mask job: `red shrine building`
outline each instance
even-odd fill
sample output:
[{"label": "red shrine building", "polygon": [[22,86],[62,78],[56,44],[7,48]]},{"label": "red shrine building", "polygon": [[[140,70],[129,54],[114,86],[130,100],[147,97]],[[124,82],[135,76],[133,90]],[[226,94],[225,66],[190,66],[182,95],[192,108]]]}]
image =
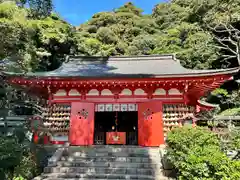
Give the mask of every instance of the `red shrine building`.
[{"label": "red shrine building", "polygon": [[179,121],[185,117],[192,116],[194,112],[202,108],[208,108],[207,105],[203,105],[199,103],[199,98],[208,92],[218,87],[225,81],[231,79],[234,74],[238,72],[238,68],[211,70],[195,70],[187,69],[181,66],[179,61],[172,55],[155,55],[153,56],[88,57],[82,56],[69,56],[61,67],[53,71],[40,73],[18,74],[14,74],[8,73],[7,75],[11,84],[19,85],[36,95],[45,97],[48,101],[48,105],[42,115],[42,126],[50,132],[50,142],[54,144],[68,142],[72,145],[120,144],[146,146],[158,146],[163,144],[167,133],[172,127],[181,126],[183,121]]}]

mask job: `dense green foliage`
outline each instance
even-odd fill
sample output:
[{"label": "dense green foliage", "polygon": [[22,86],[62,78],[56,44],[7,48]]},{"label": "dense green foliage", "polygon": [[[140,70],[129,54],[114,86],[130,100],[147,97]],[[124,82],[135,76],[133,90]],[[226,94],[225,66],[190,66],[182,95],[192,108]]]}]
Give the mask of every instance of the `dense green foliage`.
[{"label": "dense green foliage", "polygon": [[174,129],[168,134],[167,145],[168,143],[167,154],[170,161],[174,166],[177,170],[180,179],[197,180],[205,180],[226,179],[236,180],[240,178],[240,165],[239,161],[231,160],[221,151],[220,144],[219,140],[216,135],[208,130],[200,128],[185,127]]},{"label": "dense green foliage", "polygon": [[[34,0],[14,0],[11,2],[2,0],[0,6],[0,35],[1,39],[0,52],[0,57],[10,59],[25,70],[49,70],[57,68],[63,59],[64,55],[71,54],[96,55],[102,55],[106,56],[115,55],[129,55],[175,53],[185,67],[198,69],[228,66],[233,66],[237,64],[236,54],[217,41],[217,37],[228,38],[228,33],[223,33],[219,34],[213,30],[213,27],[222,27],[222,22],[225,25],[233,25],[238,29],[239,19],[238,1],[231,2],[219,0],[203,1],[176,0],[166,3],[157,4],[153,10],[152,14],[143,14],[142,10],[136,7],[131,3],[127,3],[123,6],[109,12],[99,12],[86,22],[78,27],[74,27],[61,19],[58,15],[51,13],[52,7],[52,1]],[[226,13],[226,6],[233,17],[229,18],[229,13]],[[26,3],[30,4],[30,8],[24,8]]]},{"label": "dense green foliage", "polygon": [[32,17],[31,13],[28,9],[19,7],[13,2],[5,2],[0,4],[0,39],[1,43],[0,48],[0,58],[6,58],[11,60],[11,62],[15,62],[13,68],[28,71],[40,69],[51,69],[55,68],[59,65],[59,61],[65,54],[69,54],[71,46],[70,45],[73,40],[72,36],[72,32],[73,28],[67,23],[62,20],[54,13],[46,17],[38,19]]},{"label": "dense green foliage", "polygon": [[[240,129],[235,129],[231,134],[231,138],[230,149],[238,151],[240,151]],[[239,156],[238,158],[240,158]]]},{"label": "dense green foliage", "polygon": [[[78,51],[83,54],[94,55],[129,55],[152,54],[176,53],[178,57],[182,60],[183,65],[190,68],[208,68],[212,66],[211,64],[213,60],[216,60],[216,48],[212,47],[213,41],[212,36],[198,25],[199,24],[182,20],[180,23],[177,19],[183,12],[175,13],[171,11],[179,5],[171,4],[159,4],[153,11],[153,15],[143,15],[141,10],[137,8],[131,3],[124,4],[124,6],[114,10],[114,12],[102,12],[95,15],[86,23],[81,25],[78,29]],[[170,19],[169,13],[173,15]]]},{"label": "dense green foliage", "polygon": [[20,129],[15,130],[13,135],[8,137],[4,136],[0,136],[0,177],[2,180],[7,179],[13,179],[13,177],[22,177],[26,179],[32,179],[36,174],[38,170],[38,169],[33,153],[31,152],[30,143],[26,138],[22,128],[18,128]]}]

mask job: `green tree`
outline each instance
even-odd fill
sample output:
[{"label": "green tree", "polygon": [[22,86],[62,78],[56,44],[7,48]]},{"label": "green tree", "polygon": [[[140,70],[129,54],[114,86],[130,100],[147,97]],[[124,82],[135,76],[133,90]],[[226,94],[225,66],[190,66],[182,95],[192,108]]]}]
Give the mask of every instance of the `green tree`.
[{"label": "green tree", "polygon": [[58,15],[53,13],[47,17],[39,19],[34,19],[29,16],[29,10],[25,8],[18,7],[14,2],[4,2],[0,4],[0,39],[2,43],[0,45],[0,59],[7,59],[13,63],[12,68],[19,69],[26,71],[46,70],[50,70],[55,69],[59,66],[62,61],[65,54],[69,54],[73,52],[75,48],[73,35],[75,34],[75,29],[70,25],[66,22],[61,19]]},{"label": "green tree", "polygon": [[112,30],[106,27],[103,27],[99,28],[96,34],[96,38],[105,44],[113,44],[117,42],[117,38],[115,34],[114,34]]},{"label": "green tree", "polygon": [[52,0],[28,0],[28,1],[33,17],[38,18],[42,18],[46,17],[50,15],[53,9],[53,4]]},{"label": "green tree", "polygon": [[114,10],[116,13],[121,12],[127,12],[132,13],[138,16],[141,16],[143,11],[142,9],[136,7],[136,5],[135,7],[133,3],[129,2],[127,3],[123,6]]},{"label": "green tree", "polygon": [[9,177],[7,178],[12,179],[13,177],[14,171],[14,167],[18,165],[19,164],[21,160],[22,150],[20,145],[16,140],[16,139],[4,137],[0,137],[0,167],[1,171],[3,174],[1,175],[4,180],[8,174]]},{"label": "green tree", "polygon": [[16,67],[15,64],[20,69],[26,70],[27,69],[31,69],[30,62],[31,64],[32,57],[34,57],[34,50],[35,48],[33,44],[32,36],[34,32],[33,28],[28,24],[27,19],[27,10],[20,8],[13,2],[4,2],[0,4],[0,42],[1,40],[0,48],[0,58],[2,59],[6,58],[13,62],[15,65],[11,67]]}]

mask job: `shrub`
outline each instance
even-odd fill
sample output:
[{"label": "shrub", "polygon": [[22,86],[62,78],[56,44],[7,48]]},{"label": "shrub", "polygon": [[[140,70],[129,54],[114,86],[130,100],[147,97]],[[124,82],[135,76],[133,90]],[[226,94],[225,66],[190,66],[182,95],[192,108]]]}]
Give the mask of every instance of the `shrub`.
[{"label": "shrub", "polygon": [[36,160],[34,159],[34,155],[31,150],[31,145],[32,145],[26,138],[24,129],[20,128],[16,128],[13,132],[14,132],[12,136],[4,136],[0,137],[0,179],[2,180],[7,179],[11,180],[15,178],[17,180],[31,179],[36,175],[38,170]]},{"label": "shrub", "polygon": [[152,51],[155,47],[156,42],[155,37],[154,37],[150,35],[145,35],[143,36],[139,36],[135,38],[131,44],[131,45],[136,47],[139,51],[140,52],[143,54],[148,55],[146,54],[151,54]]},{"label": "shrub", "polygon": [[24,179],[22,180],[26,179],[30,179],[35,178],[33,177],[37,174],[37,170],[38,171],[36,162],[34,160],[33,154],[31,152],[27,152],[27,153],[23,155],[20,162],[18,166],[15,167],[14,172],[15,176],[17,177],[21,177]]},{"label": "shrub", "polygon": [[97,31],[97,26],[93,25],[90,25],[87,29],[88,32],[91,33],[96,33]]},{"label": "shrub", "polygon": [[168,145],[167,151],[167,155],[170,161],[176,169],[179,177],[179,179],[198,180],[204,180],[225,179],[234,180],[240,179],[240,174],[239,167],[240,163],[236,161],[231,161],[221,150],[220,146],[220,142],[216,135],[210,131],[206,129],[198,127],[194,128],[190,127],[174,128],[168,135],[167,143]]},{"label": "shrub", "polygon": [[117,42],[117,38],[113,31],[109,28],[105,27],[100,27],[102,28],[99,28],[97,32],[96,37],[98,40],[106,44],[113,44]]},{"label": "shrub", "polygon": [[18,165],[20,163],[22,156],[22,149],[20,145],[17,141],[17,140],[11,137],[0,137],[0,167],[1,171],[0,174],[1,179],[12,179],[14,171],[14,167]]},{"label": "shrub", "polygon": [[17,176],[19,177],[14,177],[13,180],[27,180],[25,179],[21,176]]},{"label": "shrub", "polygon": [[229,156],[233,159],[240,160],[240,128],[239,128],[236,127],[231,129],[230,133],[229,133],[226,141],[223,140],[222,143],[222,149],[226,151]]},{"label": "shrub", "polygon": [[7,169],[11,168],[15,166],[20,163],[22,152],[21,146],[20,145],[17,141],[16,139],[9,137],[0,137],[0,168]]}]

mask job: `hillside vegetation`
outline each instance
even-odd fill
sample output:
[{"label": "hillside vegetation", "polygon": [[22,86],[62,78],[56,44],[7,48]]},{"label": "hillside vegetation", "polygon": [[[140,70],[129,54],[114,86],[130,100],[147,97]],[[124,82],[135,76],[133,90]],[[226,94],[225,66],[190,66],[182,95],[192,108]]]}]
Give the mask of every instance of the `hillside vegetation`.
[{"label": "hillside vegetation", "polygon": [[[237,53],[237,49],[233,43],[238,41],[237,37],[229,39],[229,33],[226,29],[230,27],[238,29],[239,25],[240,1],[236,0],[229,0],[225,1],[219,0],[174,0],[169,3],[163,3],[157,4],[153,10],[152,14],[143,14],[143,11],[130,2],[110,12],[100,12],[95,15],[85,23],[75,27],[66,22],[59,16],[53,12],[51,13],[51,3],[37,6],[33,3],[32,8],[25,8],[24,1],[20,3],[5,1],[0,2],[0,35],[1,39],[0,52],[0,57],[10,59],[23,69],[28,71],[49,70],[57,68],[63,60],[64,55],[72,54],[93,55],[109,56],[122,55],[139,55],[175,53],[181,61],[182,65],[188,68],[200,69],[229,67],[238,65]],[[36,13],[36,8],[46,6],[46,10]]]}]

